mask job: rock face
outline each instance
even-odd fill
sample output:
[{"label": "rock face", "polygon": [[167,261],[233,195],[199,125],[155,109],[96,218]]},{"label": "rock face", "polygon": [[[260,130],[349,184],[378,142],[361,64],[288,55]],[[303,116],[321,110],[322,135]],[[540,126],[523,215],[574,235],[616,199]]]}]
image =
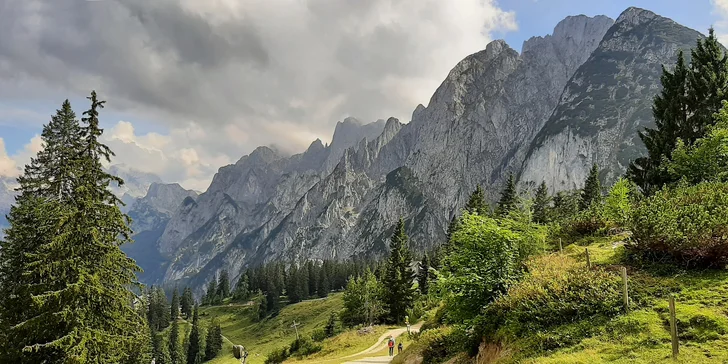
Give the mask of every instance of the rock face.
[{"label": "rock face", "polygon": [[678,50],[689,50],[702,35],[696,31],[683,27],[671,20],[642,9],[630,8],[622,14],[606,34],[597,48],[568,83],[553,114],[531,144],[527,159],[524,163],[520,181],[539,183],[543,180],[554,191],[581,187],[592,164],[596,163],[603,169],[602,178],[608,185],[624,173],[630,161],[644,153],[644,147],[637,134],[643,127],[654,127],[651,111],[652,99],[660,90],[661,64],[674,65]]},{"label": "rock face", "polygon": [[121,198],[125,195],[129,196],[125,199],[128,201],[145,196],[149,187],[153,183],[162,183],[162,180],[157,176],[151,173],[142,172],[123,164],[116,164],[111,166],[107,170],[107,172],[113,175],[120,177],[124,180],[124,184],[121,186],[116,185],[116,183],[112,183],[110,187],[115,194]]},{"label": "rock face", "polygon": [[197,196],[196,192],[186,190],[178,184],[164,184],[155,182],[150,185],[145,196],[134,200],[128,207],[128,215],[132,218],[133,243],[122,245],[122,249],[145,271],[139,277],[145,281],[152,281],[156,279],[160,279],[168,263],[158,250],[156,243],[174,212],[182,205],[183,201],[193,201]]}]

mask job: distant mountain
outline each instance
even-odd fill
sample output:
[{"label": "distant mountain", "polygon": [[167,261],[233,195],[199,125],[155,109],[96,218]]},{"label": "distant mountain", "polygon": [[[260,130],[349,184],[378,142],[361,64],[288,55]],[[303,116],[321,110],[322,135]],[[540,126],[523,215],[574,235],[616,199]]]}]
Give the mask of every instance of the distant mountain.
[{"label": "distant mountain", "polygon": [[159,176],[151,173],[142,172],[124,164],[114,164],[107,169],[108,173],[119,177],[123,179],[125,183],[119,187],[116,183],[112,183],[111,189],[115,194],[121,198],[125,195],[136,198],[145,196],[149,187],[153,183],[163,183]]}]

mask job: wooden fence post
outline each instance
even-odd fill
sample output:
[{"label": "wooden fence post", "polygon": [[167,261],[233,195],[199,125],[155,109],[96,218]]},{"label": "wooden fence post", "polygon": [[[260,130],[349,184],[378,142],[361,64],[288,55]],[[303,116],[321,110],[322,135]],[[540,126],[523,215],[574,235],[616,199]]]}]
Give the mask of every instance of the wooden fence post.
[{"label": "wooden fence post", "polygon": [[589,269],[591,269],[591,264],[590,255],[588,249],[589,248],[585,248],[585,253],[586,257],[587,267]]},{"label": "wooden fence post", "polygon": [[627,274],[626,267],[621,267],[621,271],[623,286],[622,288],[623,292],[623,302],[625,311],[627,311],[629,307],[628,287],[627,282]]},{"label": "wooden fence post", "polygon": [[675,300],[673,294],[669,298],[670,323],[671,336],[672,340],[672,355],[673,359],[677,358],[679,351],[679,343],[678,339],[676,323],[675,304]]}]

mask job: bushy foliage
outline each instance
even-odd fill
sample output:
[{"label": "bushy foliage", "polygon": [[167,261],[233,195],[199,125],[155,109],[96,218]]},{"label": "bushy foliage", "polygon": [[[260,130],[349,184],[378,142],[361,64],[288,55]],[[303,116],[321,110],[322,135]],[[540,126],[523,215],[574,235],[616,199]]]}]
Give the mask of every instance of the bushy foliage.
[{"label": "bushy foliage", "polygon": [[372,324],[380,319],[384,312],[382,298],[382,285],[377,279],[371,271],[367,270],[363,276],[351,278],[343,295],[344,309],[341,313],[340,318],[343,323],[348,326],[355,326],[361,324]]},{"label": "bushy foliage", "polygon": [[424,333],[418,339],[422,342],[424,348],[422,352],[423,363],[441,363],[452,357],[464,349],[464,332],[447,328],[440,328],[442,329],[431,330]]},{"label": "bushy foliage", "polygon": [[448,317],[455,322],[472,319],[480,313],[481,308],[488,304],[499,294],[505,291],[510,284],[520,276],[522,259],[535,250],[532,246],[540,242],[542,245],[546,235],[538,235],[538,229],[530,229],[523,223],[500,220],[466,213],[460,219],[460,227],[452,236],[450,253],[444,258],[444,277],[442,281],[442,291],[449,292],[448,303],[449,310]]},{"label": "bushy foliage", "polygon": [[301,358],[315,353],[321,351],[322,345],[315,343],[310,337],[305,336],[293,341],[290,346],[288,350],[288,356],[295,356]]},{"label": "bushy foliage", "polygon": [[280,364],[287,360],[289,356],[289,352],[288,347],[284,347],[276,350],[274,350],[270,353],[268,355],[264,363],[267,364]]},{"label": "bushy foliage", "polygon": [[628,247],[646,258],[657,261],[668,259],[686,267],[725,267],[728,262],[728,183],[711,182],[691,186],[681,185],[661,190],[648,198],[634,210],[632,222],[634,243]]},{"label": "bushy foliage", "polygon": [[579,237],[588,236],[601,235],[608,229],[610,225],[605,213],[602,203],[594,203],[585,210],[580,212],[570,219],[563,223],[563,228],[562,233],[566,233],[567,241],[574,240]]},{"label": "bushy foliage", "polygon": [[717,181],[724,182],[728,181],[728,109],[724,100],[723,107],[716,116],[716,125],[709,128],[709,133],[703,138],[697,140],[693,146],[686,145],[684,141],[678,140],[672,156],[672,161],[664,161],[666,172],[673,180],[683,179],[692,184],[708,181]]},{"label": "bushy foliage", "polygon": [[509,288],[506,294],[497,298],[493,303],[486,308],[480,318],[477,332],[494,340],[506,342],[529,337],[533,334],[546,331],[558,326],[570,324],[594,317],[611,317],[619,313],[621,309],[620,279],[617,275],[600,269],[589,270],[568,256],[549,255],[535,258],[527,263],[529,273],[523,280]]},{"label": "bushy foliage", "polygon": [[632,213],[632,207],[639,194],[637,187],[634,183],[624,178],[620,178],[615,183],[610,190],[604,201],[603,210],[604,208],[604,217],[614,225],[621,227],[627,227]]}]

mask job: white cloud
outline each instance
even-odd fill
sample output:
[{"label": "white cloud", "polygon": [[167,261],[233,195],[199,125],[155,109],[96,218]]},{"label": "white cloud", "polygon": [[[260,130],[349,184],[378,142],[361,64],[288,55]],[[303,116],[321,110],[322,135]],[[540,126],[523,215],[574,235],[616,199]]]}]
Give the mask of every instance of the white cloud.
[{"label": "white cloud", "polygon": [[713,12],[718,15],[720,19],[714,26],[720,42],[725,45],[728,44],[728,0],[711,0],[713,7]]},{"label": "white cloud", "polygon": [[426,104],[437,86],[456,63],[469,54],[484,49],[494,31],[515,30],[515,14],[501,10],[495,0],[167,0],[111,0],[100,2],[29,0],[0,0],[0,95],[30,100],[52,88],[70,98],[84,96],[93,88],[117,110],[164,123],[171,134],[133,134],[131,124],[116,124],[112,140],[118,146],[119,158],[148,157],[135,160],[145,168],[165,172],[181,166],[161,166],[161,161],[172,163],[182,160],[179,151],[186,147],[196,152],[199,173],[207,173],[206,165],[236,159],[260,145],[274,144],[287,151],[300,151],[316,138],[328,141],[336,121],[351,115],[368,121],[395,116],[406,122],[417,103]]}]

